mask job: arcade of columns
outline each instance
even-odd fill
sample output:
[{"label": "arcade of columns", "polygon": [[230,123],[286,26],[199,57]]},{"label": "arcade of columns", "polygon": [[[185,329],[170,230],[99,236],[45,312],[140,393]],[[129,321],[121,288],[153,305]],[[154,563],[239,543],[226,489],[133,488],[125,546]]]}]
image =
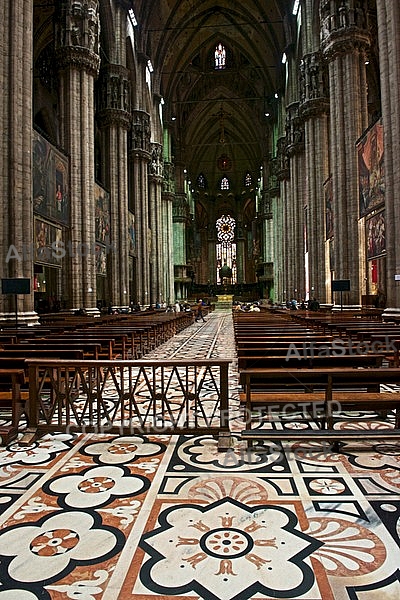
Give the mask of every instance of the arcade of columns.
[{"label": "arcade of columns", "polygon": [[[93,189],[95,179],[94,140],[95,106],[92,100],[96,81],[99,86],[97,113],[102,155],[102,181],[110,192],[112,248],[107,267],[111,303],[121,306],[128,305],[133,284],[135,301],[145,305],[184,296],[187,279],[186,230],[189,218],[189,207],[184,184],[183,165],[173,163],[168,129],[163,132],[158,119],[158,102],[147,100],[145,78],[146,56],[137,55],[135,90],[127,64],[125,31],[127,10],[131,4],[126,0],[116,0],[113,14],[114,38],[107,64],[101,65],[99,42],[100,18],[98,0],[64,1],[56,16],[55,52],[59,78],[60,144],[70,159],[70,191],[71,220],[68,232],[72,244],[95,245]],[[265,177],[259,211],[263,224],[262,254],[266,263],[273,264],[274,292],[276,301],[303,296],[307,287],[322,303],[331,301],[331,260],[335,279],[350,279],[352,288],[346,303],[359,306],[365,287],[364,223],[359,219],[356,141],[368,126],[366,59],[371,45],[366,0],[320,0],[320,30],[314,31],[313,0],[302,0],[302,59],[287,51],[287,83],[284,101],[285,116],[282,120],[271,160],[263,162]],[[0,117],[2,134],[1,154],[3,166],[0,177],[2,211],[1,252],[5,258],[11,245],[18,248],[33,240],[32,179],[32,70],[25,66],[33,64],[33,0],[15,0],[6,4],[0,27],[1,60],[0,83],[5,99]],[[400,56],[400,4],[391,0],[378,0],[377,7],[381,109],[384,124],[387,306],[392,310],[400,310],[400,290],[395,275],[400,274],[400,248],[396,240],[400,231],[400,154],[398,150],[400,135],[400,61],[391,58]],[[66,256],[61,286],[67,289],[70,307],[96,307],[96,281],[95,256]],[[33,257],[22,253],[21,260],[2,261],[0,277],[33,277]],[[325,240],[324,183],[331,174],[334,205],[333,240]],[[19,297],[19,310],[24,321],[35,321],[33,294]],[[135,256],[129,256],[127,231],[129,209],[135,215]],[[1,296],[0,312],[5,316],[13,313],[13,298]],[[307,239],[308,275],[305,266],[305,234]],[[240,251],[238,257],[240,277],[244,277]],[[214,239],[210,241],[209,258],[215,250]]]},{"label": "arcade of columns", "polygon": [[[308,254],[308,291],[323,303],[331,301],[331,274],[336,279],[350,279],[352,291],[346,295],[346,304],[359,307],[362,294],[366,293],[367,267],[366,261],[364,222],[359,219],[358,180],[356,142],[368,126],[367,87],[366,64],[371,42],[369,35],[367,1],[320,0],[320,31],[314,32],[312,26],[313,1],[307,0],[303,3],[303,54],[297,76],[295,56],[288,56],[288,86],[286,92],[286,135],[278,140],[276,157],[273,161],[273,172],[280,182],[280,193],[273,199],[275,226],[275,288],[279,298],[301,297],[306,287],[304,280],[305,266],[304,262],[305,230]],[[399,284],[394,277],[400,273],[399,249],[395,242],[399,229],[400,193],[400,168],[397,137],[399,133],[399,61],[392,58],[400,55],[400,5],[389,0],[377,1],[377,26],[379,38],[379,61],[381,96],[381,110],[384,127],[386,237],[386,287],[388,314],[400,308]],[[333,239],[326,241],[324,228],[325,212],[323,184],[331,174],[334,213]]]}]

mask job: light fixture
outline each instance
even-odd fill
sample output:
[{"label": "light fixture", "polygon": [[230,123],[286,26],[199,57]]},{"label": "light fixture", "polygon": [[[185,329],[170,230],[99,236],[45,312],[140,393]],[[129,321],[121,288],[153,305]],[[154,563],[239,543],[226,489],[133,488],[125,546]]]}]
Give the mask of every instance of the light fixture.
[{"label": "light fixture", "polygon": [[175,121],[176,120],[176,116],[172,116],[171,119],[171,121]]},{"label": "light fixture", "polygon": [[270,113],[268,112],[266,112],[264,113],[266,117],[269,117],[270,115]]}]

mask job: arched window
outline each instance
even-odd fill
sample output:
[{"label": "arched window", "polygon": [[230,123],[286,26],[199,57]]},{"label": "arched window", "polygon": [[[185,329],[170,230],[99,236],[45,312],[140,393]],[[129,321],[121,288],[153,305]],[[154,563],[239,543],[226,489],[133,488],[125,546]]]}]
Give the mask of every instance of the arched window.
[{"label": "arched window", "polygon": [[245,176],[245,180],[244,181],[245,187],[250,187],[252,183],[252,177],[250,173],[248,171]]},{"label": "arched window", "polygon": [[229,181],[227,177],[223,177],[221,180],[220,189],[223,190],[230,190]]},{"label": "arched window", "polygon": [[204,175],[205,174],[200,173],[197,179],[197,187],[203,189],[205,189],[207,185],[206,179]]},{"label": "arched window", "polygon": [[216,70],[226,69],[226,51],[224,46],[220,43],[216,46],[214,57],[215,55],[215,61],[214,65]]},{"label": "arched window", "polygon": [[217,237],[216,252],[216,280],[218,285],[233,284],[237,283],[236,244],[234,241],[236,223],[234,218],[229,215],[222,215],[216,222]]}]

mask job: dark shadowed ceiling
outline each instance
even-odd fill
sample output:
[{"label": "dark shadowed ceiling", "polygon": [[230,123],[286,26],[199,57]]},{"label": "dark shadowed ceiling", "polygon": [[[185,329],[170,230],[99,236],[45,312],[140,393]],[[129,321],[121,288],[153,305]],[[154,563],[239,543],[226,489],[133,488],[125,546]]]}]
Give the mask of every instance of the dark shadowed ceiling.
[{"label": "dark shadowed ceiling", "polygon": [[[201,172],[206,176],[211,195],[216,189],[223,173],[228,175],[233,193],[239,192],[243,185],[243,174],[249,170],[256,178],[263,158],[268,155],[268,140],[277,104],[275,94],[281,93],[284,85],[284,67],[281,60],[287,44],[288,32],[288,17],[292,11],[293,0],[220,0],[216,2],[208,0],[133,0],[133,5],[143,45],[141,50],[152,60],[159,91],[165,101],[167,120],[173,129],[175,142],[173,150],[176,159],[183,161],[193,182]],[[214,53],[219,42],[226,48],[226,69],[215,70]],[[223,156],[228,158],[228,170],[221,171],[221,160]]]}]

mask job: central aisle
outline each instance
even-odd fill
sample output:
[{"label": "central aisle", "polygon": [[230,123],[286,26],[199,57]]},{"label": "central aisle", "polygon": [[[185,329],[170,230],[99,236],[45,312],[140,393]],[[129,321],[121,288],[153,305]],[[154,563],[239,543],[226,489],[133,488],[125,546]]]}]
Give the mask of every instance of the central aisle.
[{"label": "central aisle", "polygon": [[[170,599],[242,600],[286,598],[296,600],[392,600],[399,598],[400,446],[365,443],[364,449],[345,446],[339,456],[316,443],[274,444],[266,442],[263,447],[248,452],[236,433],[244,426],[238,400],[238,381],[231,312],[217,311],[207,316],[205,323],[195,323],[144,358],[231,358],[229,382],[233,446],[229,452],[218,452],[216,440],[210,437],[155,435],[150,436],[80,435],[61,434],[44,437],[28,448],[14,443],[0,451],[1,520],[0,545],[0,600],[62,600],[70,597],[91,600],[163,600]],[[299,429],[307,424],[291,422],[285,426]],[[367,423],[359,419],[360,439]],[[346,428],[346,419],[337,425]],[[263,422],[264,427],[279,426]]]}]

